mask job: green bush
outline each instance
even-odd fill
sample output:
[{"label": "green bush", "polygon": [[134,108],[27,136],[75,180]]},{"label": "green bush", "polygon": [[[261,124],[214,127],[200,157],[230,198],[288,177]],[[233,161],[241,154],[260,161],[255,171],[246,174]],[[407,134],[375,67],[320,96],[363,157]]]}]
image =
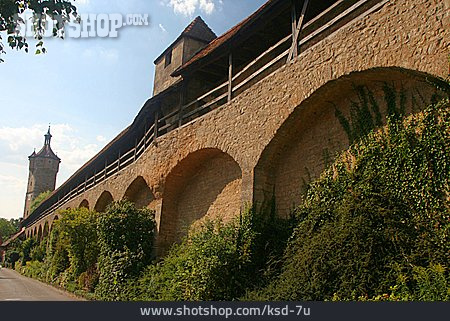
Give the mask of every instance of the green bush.
[{"label": "green bush", "polygon": [[[55,226],[52,231],[56,240],[51,244],[56,247],[50,251],[60,251],[60,254],[64,255],[63,251],[66,250],[70,263],[70,267],[74,279],[78,278],[81,274],[96,265],[99,252],[97,230],[97,222],[98,214],[85,208],[78,208],[80,209],[68,210],[61,213],[61,219],[57,221]],[[56,271],[62,269],[57,265],[63,265],[65,260],[60,261],[57,259],[53,260],[56,265],[52,267]]]},{"label": "green bush", "polygon": [[111,204],[105,213],[99,214],[98,229],[100,253],[98,266],[99,270],[99,283],[95,290],[96,297],[101,300],[119,300],[124,298],[125,289],[128,280],[134,278],[147,266],[151,263],[152,259],[155,229],[156,225],[153,212],[147,209],[137,209],[133,203],[126,201],[119,201]]},{"label": "green bush", "polygon": [[[97,213],[82,208],[82,209],[67,210],[60,213],[61,219],[55,222],[49,235],[39,242],[32,238],[25,240],[21,247],[23,266],[20,270],[24,275],[61,286],[67,289],[78,290],[78,286],[88,289],[92,291],[98,278],[97,265],[97,260],[99,252],[96,227],[97,227]],[[83,282],[78,282],[80,277]]]},{"label": "green bush", "polygon": [[[249,246],[252,240],[251,232],[244,227],[233,224],[224,224],[219,221],[209,221],[204,224],[202,229],[194,232],[179,245],[174,246],[162,263],[150,266],[139,280],[140,290],[139,300],[219,300],[230,299],[236,296],[236,292],[242,291],[242,287],[246,282],[244,273],[239,273],[241,268],[250,263],[251,254]],[[238,243],[239,233],[246,233],[242,237]]]},{"label": "green bush", "polygon": [[16,262],[18,262],[20,258],[20,254],[18,251],[14,250],[8,250],[6,253],[6,263],[8,267],[14,268],[16,264]]},{"label": "green bush", "polygon": [[19,270],[20,273],[28,277],[36,279],[44,282],[47,280],[48,266],[49,265],[44,262],[36,261],[28,261],[25,266],[21,266]]},{"label": "green bush", "polygon": [[46,248],[48,239],[46,236],[44,239],[39,242],[32,243],[31,251],[30,256],[32,261],[36,261],[43,262],[45,258],[46,254]]},{"label": "green bush", "polygon": [[34,212],[39,205],[51,194],[51,191],[41,192],[36,198],[34,198],[30,206],[30,214]]},{"label": "green bush", "polygon": [[70,262],[68,248],[67,239],[61,238],[61,232],[63,228],[60,226],[61,222],[57,221],[53,223],[53,227],[50,234],[49,239],[47,250],[47,259],[50,264],[49,277],[51,282],[55,282],[58,277],[65,271],[70,267]]},{"label": "green bush", "polygon": [[[133,282],[136,284],[134,293],[128,294],[135,300],[157,300],[172,301],[189,300],[193,301],[204,300],[232,300],[241,297],[248,289],[260,284],[263,275],[260,273],[269,257],[275,257],[276,253],[280,251],[268,235],[268,225],[272,227],[273,239],[283,240],[283,233],[277,233],[277,224],[279,220],[274,217],[265,217],[254,215],[254,211],[246,211],[242,216],[229,223],[223,223],[221,219],[207,220],[199,228],[192,230],[188,236],[178,245],[174,245],[167,256],[159,263],[148,267],[138,280]],[[285,229],[287,225],[278,224]]]},{"label": "green bush", "polygon": [[443,289],[448,281],[448,273],[433,274],[427,269],[430,265],[448,267],[450,250],[448,237],[449,223],[450,137],[450,112],[448,98],[421,113],[402,122],[389,121],[387,127],[368,136],[351,148],[316,182],[311,185],[304,203],[298,209],[296,214],[300,222],[297,227],[286,250],[282,272],[270,285],[256,294],[255,298],[275,300],[329,300],[337,297],[344,300],[388,294],[402,277],[407,289],[419,289],[410,292],[409,299],[425,300],[449,298]]},{"label": "green bush", "polygon": [[37,243],[36,239],[31,237],[23,241],[21,245],[21,260],[23,265],[25,265],[27,261],[30,261],[31,259],[31,255],[32,249],[36,246],[38,242]]}]

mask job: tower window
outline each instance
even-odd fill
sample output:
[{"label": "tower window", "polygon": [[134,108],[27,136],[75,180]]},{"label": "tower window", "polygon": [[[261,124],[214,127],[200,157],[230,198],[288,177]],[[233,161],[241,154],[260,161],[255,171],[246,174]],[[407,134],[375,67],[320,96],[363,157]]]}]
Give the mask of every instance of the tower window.
[{"label": "tower window", "polygon": [[169,66],[171,64],[172,60],[172,49],[171,49],[166,53],[165,58],[165,67]]}]

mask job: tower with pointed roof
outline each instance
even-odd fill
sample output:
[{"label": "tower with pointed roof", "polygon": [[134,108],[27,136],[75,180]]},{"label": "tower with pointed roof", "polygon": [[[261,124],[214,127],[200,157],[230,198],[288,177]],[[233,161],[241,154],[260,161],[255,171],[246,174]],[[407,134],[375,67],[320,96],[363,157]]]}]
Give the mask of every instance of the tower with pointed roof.
[{"label": "tower with pointed roof", "polygon": [[52,136],[50,132],[50,126],[45,136],[44,145],[41,150],[37,153],[34,151],[29,157],[29,174],[24,212],[24,219],[30,215],[30,207],[33,200],[41,193],[54,190],[56,183],[56,177],[59,170],[60,159],[53,151],[51,147],[51,140]]},{"label": "tower with pointed roof", "polygon": [[198,16],[189,24],[175,41],[154,61],[155,65],[155,73],[153,94],[155,95],[163,91],[175,83],[180,78],[170,76],[175,70],[181,66],[212,41],[217,38],[216,34],[212,31],[200,16]]}]

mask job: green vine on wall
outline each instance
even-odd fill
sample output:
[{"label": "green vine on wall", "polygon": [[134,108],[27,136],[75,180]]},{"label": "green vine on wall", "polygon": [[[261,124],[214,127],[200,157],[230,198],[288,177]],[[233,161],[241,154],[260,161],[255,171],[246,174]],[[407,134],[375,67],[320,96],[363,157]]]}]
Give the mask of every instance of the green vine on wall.
[{"label": "green vine on wall", "polygon": [[[358,101],[351,101],[350,106],[350,114],[347,118],[344,113],[337,108],[336,104],[332,103],[335,108],[335,115],[338,119],[342,127],[346,134],[350,144],[368,135],[373,129],[383,126],[383,121],[382,112],[379,104],[375,98],[374,92],[365,86],[358,86],[354,85],[353,87],[358,97]],[[406,113],[407,97],[405,89],[396,90],[394,86],[384,82],[382,88],[384,101],[386,106],[387,117],[394,121],[402,120]],[[413,96],[412,100],[417,101]]]}]

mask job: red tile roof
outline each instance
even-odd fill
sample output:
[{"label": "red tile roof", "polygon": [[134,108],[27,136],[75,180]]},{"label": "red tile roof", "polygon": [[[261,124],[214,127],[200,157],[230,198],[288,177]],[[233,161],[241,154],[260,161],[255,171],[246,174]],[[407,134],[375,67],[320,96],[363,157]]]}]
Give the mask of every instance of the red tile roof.
[{"label": "red tile roof", "polygon": [[49,145],[44,145],[42,149],[37,153],[33,152],[33,153],[29,158],[41,157],[54,159],[56,160],[60,160],[60,159],[53,151]]},{"label": "red tile roof", "polygon": [[155,65],[165,54],[168,50],[174,46],[180,39],[184,37],[189,37],[201,41],[205,43],[209,43],[213,40],[217,38],[216,34],[213,32],[200,16],[198,16],[189,24],[175,41],[154,60]]},{"label": "red tile roof", "polygon": [[251,15],[236,25],[219,37],[210,42],[206,47],[201,50],[188,61],[172,73],[172,76],[177,76],[181,75],[184,70],[192,65],[197,63],[215,51],[219,50],[233,38],[250,25],[264,12],[272,5],[281,0],[270,0],[263,5],[255,12]]},{"label": "red tile roof", "polygon": [[217,38],[216,34],[213,32],[200,16],[198,16],[188,25],[182,33],[181,35],[191,37],[208,43]]}]

